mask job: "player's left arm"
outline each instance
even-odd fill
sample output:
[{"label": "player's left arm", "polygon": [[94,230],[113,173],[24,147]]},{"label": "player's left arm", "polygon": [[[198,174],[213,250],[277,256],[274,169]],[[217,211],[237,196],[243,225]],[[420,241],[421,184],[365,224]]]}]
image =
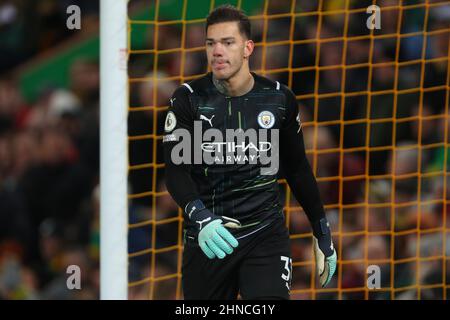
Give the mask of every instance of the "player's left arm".
[{"label": "player's left arm", "polygon": [[295,197],[304,210],[310,222],[313,231],[314,239],[314,249],[316,260],[316,266],[322,287],[326,286],[330,281],[335,271],[336,267],[337,255],[333,245],[330,227],[326,217],[317,183],[306,156],[301,120],[299,116],[298,105],[295,97],[291,90],[283,86],[283,90],[286,96],[286,116],[280,131],[280,161],[287,181]]}]

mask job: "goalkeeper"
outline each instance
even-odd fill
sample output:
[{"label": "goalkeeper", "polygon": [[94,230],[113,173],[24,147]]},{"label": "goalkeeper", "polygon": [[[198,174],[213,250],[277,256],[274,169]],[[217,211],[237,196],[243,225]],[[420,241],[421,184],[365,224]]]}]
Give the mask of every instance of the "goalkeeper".
[{"label": "goalkeeper", "polygon": [[[239,163],[217,156],[225,150],[234,154],[242,150],[259,152],[256,159],[261,159],[262,146],[277,154],[287,181],[295,197],[303,208],[312,226],[316,263],[320,282],[323,287],[330,282],[336,267],[336,252],[333,246],[330,228],[326,218],[316,181],[306,157],[297,103],[294,95],[286,86],[249,72],[249,59],[254,49],[249,18],[233,6],[226,5],[217,8],[208,15],[206,26],[206,54],[212,71],[203,77],[182,85],[174,92],[166,118],[163,142],[166,166],[166,182],[168,191],[184,212],[184,246],[182,270],[182,280],[185,299],[236,299],[239,293],[243,299],[289,299],[292,273],[289,233],[284,219],[283,208],[280,204],[277,171],[262,173],[263,162],[247,160]],[[236,131],[279,132],[278,141],[272,136],[264,145],[260,134],[258,142],[237,144],[233,141],[218,142],[209,136],[219,133],[225,134],[231,129]],[[179,152],[179,142],[192,142],[189,148]],[[204,161],[203,155],[216,154],[213,163]],[[195,150],[201,150],[201,162],[195,162]],[[174,158],[177,154],[188,160],[180,162]],[[201,134],[198,143],[199,123]],[[186,137],[185,132],[192,138]]]}]

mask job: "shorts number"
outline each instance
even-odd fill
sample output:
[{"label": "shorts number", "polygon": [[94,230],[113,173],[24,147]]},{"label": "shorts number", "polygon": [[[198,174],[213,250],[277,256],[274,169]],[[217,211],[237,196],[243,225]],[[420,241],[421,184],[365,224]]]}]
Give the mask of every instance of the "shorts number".
[{"label": "shorts number", "polygon": [[292,275],[292,259],[286,256],[281,256],[281,261],[285,262],[284,263],[284,268],[287,273],[286,275],[283,271],[281,277],[285,282],[286,280],[286,285],[288,289],[289,290],[290,290]]}]

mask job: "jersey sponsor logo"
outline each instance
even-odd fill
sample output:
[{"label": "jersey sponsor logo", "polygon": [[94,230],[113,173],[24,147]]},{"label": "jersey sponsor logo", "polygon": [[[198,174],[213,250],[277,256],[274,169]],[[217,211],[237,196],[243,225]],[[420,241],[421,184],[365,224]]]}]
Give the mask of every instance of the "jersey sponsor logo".
[{"label": "jersey sponsor logo", "polygon": [[167,114],[165,121],[165,126],[164,128],[166,132],[171,132],[176,126],[177,121],[176,118],[175,114],[171,111],[170,110]]},{"label": "jersey sponsor logo", "polygon": [[208,152],[223,152],[225,151],[229,153],[235,153],[239,150],[245,153],[248,149],[258,152],[268,152],[271,148],[271,142],[261,141],[256,144],[252,142],[246,144],[245,142],[237,143],[233,141],[229,142],[227,141],[225,142],[208,142],[202,143],[201,147],[203,151]]},{"label": "jersey sponsor logo", "polygon": [[258,118],[258,122],[261,127],[265,129],[269,129],[272,128],[275,122],[275,118],[272,112],[268,111],[263,111],[259,113]]},{"label": "jersey sponsor logo", "polygon": [[194,128],[193,133],[186,129],[182,128],[178,128],[172,132],[176,137],[178,142],[171,150],[171,159],[174,164],[204,164],[208,165],[255,164],[259,166],[261,170],[261,175],[273,175],[278,171],[279,165],[278,149],[279,143],[279,133],[278,129],[260,129],[256,130],[252,128],[246,130],[234,129],[226,129],[224,134],[221,130],[214,128],[202,129],[203,121],[194,121]]},{"label": "jersey sponsor logo", "polygon": [[209,119],[205,116],[204,115],[200,115],[200,120],[204,120],[208,122],[209,122],[210,126],[213,127],[212,123],[212,119],[213,119],[215,115],[214,115]]},{"label": "jersey sponsor logo", "polygon": [[227,129],[225,140],[214,134],[214,141],[202,141],[201,144],[202,157],[207,164],[244,164],[248,163],[253,164],[257,164],[258,160],[267,164],[266,158],[262,161],[261,157],[268,158],[268,153],[272,148],[272,143],[266,140],[263,136],[267,136],[269,130],[259,129],[265,133],[260,135],[259,140],[256,130],[252,129],[245,130],[237,129]]}]

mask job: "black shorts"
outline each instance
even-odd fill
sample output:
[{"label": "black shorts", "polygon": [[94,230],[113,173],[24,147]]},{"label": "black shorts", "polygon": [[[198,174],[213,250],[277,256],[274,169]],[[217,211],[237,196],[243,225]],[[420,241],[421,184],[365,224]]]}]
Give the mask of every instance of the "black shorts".
[{"label": "black shorts", "polygon": [[289,299],[290,288],[292,275],[292,265],[289,234],[283,219],[278,219],[262,229],[238,240],[240,245],[229,255],[222,259],[209,259],[198,246],[197,239],[186,240],[183,254],[182,277],[184,299],[213,299],[236,300],[239,293],[242,299]]}]

